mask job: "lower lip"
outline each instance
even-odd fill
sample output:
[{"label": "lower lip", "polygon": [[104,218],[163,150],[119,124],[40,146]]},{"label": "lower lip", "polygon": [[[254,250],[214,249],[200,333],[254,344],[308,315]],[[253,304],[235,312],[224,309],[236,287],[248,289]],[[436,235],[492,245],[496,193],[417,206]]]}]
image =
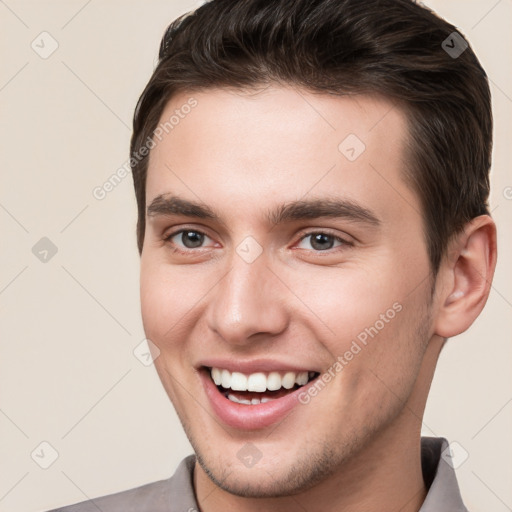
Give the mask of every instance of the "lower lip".
[{"label": "lower lip", "polygon": [[231,401],[222,394],[210,377],[208,371],[200,371],[203,386],[215,413],[222,422],[229,426],[234,428],[247,430],[260,429],[267,427],[284,419],[295,406],[300,405],[298,398],[299,393],[304,391],[307,387],[307,385],[300,388],[280,398],[275,399],[265,403],[252,405],[240,404]]}]

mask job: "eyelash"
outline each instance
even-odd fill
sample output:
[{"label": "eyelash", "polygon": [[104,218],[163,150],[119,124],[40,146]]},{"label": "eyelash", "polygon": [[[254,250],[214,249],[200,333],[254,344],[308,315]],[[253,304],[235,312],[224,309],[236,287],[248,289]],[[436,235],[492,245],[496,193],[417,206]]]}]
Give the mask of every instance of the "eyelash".
[{"label": "eyelash", "polygon": [[[346,240],[332,233],[328,230],[313,230],[315,231],[310,231],[302,235],[299,239],[298,243],[311,236],[319,234],[330,236],[336,241],[340,242],[342,244],[337,248],[333,248],[321,251],[312,249],[312,252],[319,254],[317,255],[327,254],[331,254],[334,252],[338,252],[334,249],[339,249],[343,250],[343,248],[353,246],[353,243]],[[163,240],[171,244],[173,252],[183,254],[189,254],[197,249],[204,249],[201,247],[194,249],[189,249],[185,250],[178,248],[172,244],[171,239],[180,233],[191,232],[202,235],[209,238],[207,234],[197,229],[191,229],[183,228],[164,236]]]}]

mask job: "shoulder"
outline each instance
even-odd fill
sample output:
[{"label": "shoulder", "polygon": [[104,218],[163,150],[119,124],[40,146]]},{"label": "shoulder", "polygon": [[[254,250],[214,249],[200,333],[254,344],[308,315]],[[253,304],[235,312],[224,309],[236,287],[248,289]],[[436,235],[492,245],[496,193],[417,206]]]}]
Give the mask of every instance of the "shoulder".
[{"label": "shoulder", "polygon": [[187,503],[194,500],[192,482],[192,474],[195,458],[192,454],[183,460],[172,477],[113,494],[96,498],[53,510],[48,512],[96,512],[100,511],[105,512],[168,512],[174,504]]}]

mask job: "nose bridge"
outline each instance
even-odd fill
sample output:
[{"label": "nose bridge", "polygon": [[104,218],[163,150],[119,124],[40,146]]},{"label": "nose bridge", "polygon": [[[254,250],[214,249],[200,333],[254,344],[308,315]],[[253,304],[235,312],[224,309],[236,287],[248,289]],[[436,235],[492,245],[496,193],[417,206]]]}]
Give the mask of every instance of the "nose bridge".
[{"label": "nose bridge", "polygon": [[261,254],[252,261],[243,252],[244,247],[242,243],[237,252],[232,255],[230,270],[224,279],[218,285],[210,303],[208,325],[227,342],[235,344],[244,344],[252,334],[260,333],[269,335],[274,335],[285,329],[287,320],[284,303],[280,298],[281,291],[279,281],[267,267],[268,263],[265,253]]}]

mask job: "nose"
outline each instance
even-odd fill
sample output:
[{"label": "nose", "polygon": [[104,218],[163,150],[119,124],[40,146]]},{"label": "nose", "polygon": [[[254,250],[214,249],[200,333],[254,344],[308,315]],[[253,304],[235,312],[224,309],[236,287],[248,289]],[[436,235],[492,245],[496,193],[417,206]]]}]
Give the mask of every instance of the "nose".
[{"label": "nose", "polygon": [[209,327],[228,344],[241,346],[253,343],[257,338],[261,340],[268,340],[286,329],[288,322],[285,299],[286,289],[282,283],[268,267],[267,259],[264,253],[251,263],[247,263],[235,253],[233,257],[230,270],[224,279],[220,281],[211,298],[207,314]]}]

